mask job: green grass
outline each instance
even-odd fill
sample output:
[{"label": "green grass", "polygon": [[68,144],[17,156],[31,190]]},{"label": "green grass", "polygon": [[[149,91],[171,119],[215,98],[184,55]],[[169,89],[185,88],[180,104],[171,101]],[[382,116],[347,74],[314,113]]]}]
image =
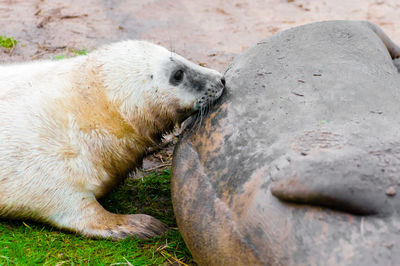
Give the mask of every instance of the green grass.
[{"label": "green grass", "polygon": [[51,58],[54,60],[62,60],[67,58],[65,54],[60,54],[62,55],[58,55]]},{"label": "green grass", "polygon": [[56,60],[62,60],[64,59],[73,57],[81,55],[86,55],[89,51],[87,49],[83,49],[79,50],[72,49],[66,54],[62,54],[51,57],[51,59]]},{"label": "green grass", "polygon": [[0,46],[5,48],[7,49],[11,49],[15,47],[15,45],[19,42],[12,37],[0,36]]},{"label": "green grass", "polygon": [[82,49],[80,50],[72,50],[72,53],[76,56],[81,55],[85,55],[89,52],[88,51],[87,49]]},{"label": "green grass", "polygon": [[170,197],[170,170],[164,170],[151,173],[142,179],[136,180],[132,178],[127,179],[125,183],[117,188],[107,197],[101,201],[105,208],[116,213],[145,213],[153,216],[168,224],[171,230],[162,236],[146,240],[140,240],[132,238],[117,242],[109,240],[95,240],[60,231],[49,226],[26,221],[0,221],[0,265],[32,265],[36,264],[53,265],[108,265],[112,264],[131,265],[151,265],[170,264],[179,261],[183,263],[192,264],[192,258],[180,234],[177,230]]}]

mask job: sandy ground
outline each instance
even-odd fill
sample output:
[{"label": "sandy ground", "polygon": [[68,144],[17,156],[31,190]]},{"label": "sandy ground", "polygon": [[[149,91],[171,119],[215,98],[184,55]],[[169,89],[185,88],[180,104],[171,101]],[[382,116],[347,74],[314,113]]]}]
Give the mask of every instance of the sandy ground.
[{"label": "sandy ground", "polygon": [[336,19],[369,20],[381,26],[395,42],[400,43],[400,0],[394,0],[281,0],[253,0],[249,1],[229,0],[145,0],[139,1],[117,0],[0,0],[0,35],[12,36],[21,42],[11,55],[4,51],[0,56],[1,62],[48,58],[53,54],[65,53],[64,49],[94,49],[102,44],[124,39],[146,39],[162,45],[179,53],[193,60],[223,71],[235,55],[243,51],[260,40],[274,33],[294,26],[316,21]]},{"label": "sandy ground", "polygon": [[[400,0],[253,0],[249,1],[233,0],[135,0],[0,0],[0,35],[13,37],[20,42],[10,51],[0,47],[0,63],[38,59],[48,59],[57,54],[70,54],[72,50],[93,49],[103,44],[125,39],[146,39],[162,45],[194,61],[216,69],[222,72],[237,54],[242,52],[260,40],[276,32],[299,25],[317,21],[337,19],[368,20],[377,23],[396,42],[400,44]],[[153,168],[160,164],[167,164],[172,149],[170,144],[166,154],[156,155],[157,164],[145,162],[145,168]]]}]

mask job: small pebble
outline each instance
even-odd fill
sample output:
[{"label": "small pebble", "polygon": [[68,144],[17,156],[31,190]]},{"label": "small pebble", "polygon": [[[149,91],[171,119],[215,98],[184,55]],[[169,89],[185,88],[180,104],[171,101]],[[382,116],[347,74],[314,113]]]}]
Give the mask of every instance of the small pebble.
[{"label": "small pebble", "polygon": [[396,190],[394,186],[390,186],[386,191],[386,195],[391,196],[395,196],[396,194]]},{"label": "small pebble", "polygon": [[387,247],[385,248],[392,249],[394,245],[393,243],[392,243],[390,244],[384,245]]}]

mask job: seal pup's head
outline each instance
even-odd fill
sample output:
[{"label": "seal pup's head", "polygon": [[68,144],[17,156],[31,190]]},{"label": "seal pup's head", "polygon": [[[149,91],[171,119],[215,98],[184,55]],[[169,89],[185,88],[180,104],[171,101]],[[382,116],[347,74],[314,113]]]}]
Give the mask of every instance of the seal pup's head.
[{"label": "seal pup's head", "polygon": [[172,124],[181,122],[195,112],[210,105],[221,96],[225,86],[225,81],[222,75],[217,71],[197,65],[178,55],[160,46],[144,41],[124,41],[104,47],[93,53],[100,67],[100,74],[110,100],[119,105],[123,116],[128,120],[134,122],[139,117],[148,121],[160,130],[170,130]]}]

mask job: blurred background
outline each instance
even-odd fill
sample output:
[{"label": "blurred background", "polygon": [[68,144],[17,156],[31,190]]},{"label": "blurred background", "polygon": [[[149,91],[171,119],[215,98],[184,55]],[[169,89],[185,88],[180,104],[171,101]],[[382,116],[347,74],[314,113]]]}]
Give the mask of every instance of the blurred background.
[{"label": "blurred background", "polygon": [[299,25],[316,21],[337,19],[356,20],[369,20],[379,25],[395,42],[400,43],[400,0],[253,0],[249,1],[237,0],[136,0],[0,0],[0,35],[14,38],[18,43],[11,49],[0,49],[0,62],[5,62],[68,56],[92,50],[102,44],[124,39],[145,39],[162,45],[200,64],[223,71],[235,55],[240,53],[260,40],[276,32]]}]

